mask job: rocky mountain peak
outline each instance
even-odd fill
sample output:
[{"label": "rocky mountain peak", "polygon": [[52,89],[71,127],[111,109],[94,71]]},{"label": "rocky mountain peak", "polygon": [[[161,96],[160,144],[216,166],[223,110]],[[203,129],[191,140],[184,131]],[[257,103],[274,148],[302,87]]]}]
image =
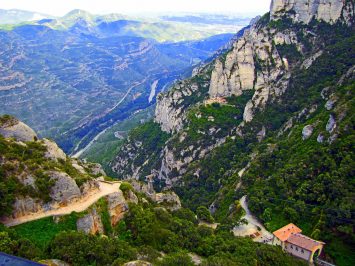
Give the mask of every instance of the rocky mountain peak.
[{"label": "rocky mountain peak", "polygon": [[295,22],[301,22],[307,24],[312,21],[313,18],[324,21],[328,23],[333,24],[337,22],[338,20],[343,18],[349,24],[354,11],[354,2],[346,0],[273,0],[271,4],[270,13],[272,20],[276,20],[283,16],[288,16]]}]

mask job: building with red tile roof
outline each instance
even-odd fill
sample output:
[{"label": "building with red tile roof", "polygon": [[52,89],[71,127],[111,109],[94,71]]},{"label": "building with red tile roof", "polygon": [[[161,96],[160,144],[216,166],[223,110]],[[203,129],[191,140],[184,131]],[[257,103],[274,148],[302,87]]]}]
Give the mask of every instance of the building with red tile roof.
[{"label": "building with red tile roof", "polygon": [[302,259],[306,260],[310,263],[313,263],[313,257],[320,255],[321,252],[325,243],[323,242],[312,239],[302,234],[301,235],[302,230],[292,223],[291,223],[273,232],[274,237],[273,242],[274,245],[280,245],[284,251],[292,255]]}]

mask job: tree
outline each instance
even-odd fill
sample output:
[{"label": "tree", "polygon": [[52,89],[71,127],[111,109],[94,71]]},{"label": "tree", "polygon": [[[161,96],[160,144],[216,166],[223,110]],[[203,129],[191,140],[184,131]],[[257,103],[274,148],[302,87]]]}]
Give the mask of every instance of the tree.
[{"label": "tree", "polygon": [[209,223],[213,223],[214,221],[214,220],[208,209],[204,206],[199,206],[196,211],[197,217],[201,220]]}]

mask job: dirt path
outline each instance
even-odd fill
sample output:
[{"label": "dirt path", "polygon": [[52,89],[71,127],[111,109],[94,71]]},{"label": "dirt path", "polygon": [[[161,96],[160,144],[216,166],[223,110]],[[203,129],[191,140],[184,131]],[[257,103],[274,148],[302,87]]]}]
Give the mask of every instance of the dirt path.
[{"label": "dirt path", "polygon": [[101,198],[107,195],[119,190],[120,182],[111,182],[99,181],[99,190],[82,198],[77,201],[71,203],[67,206],[52,210],[47,211],[43,211],[31,214],[15,219],[10,219],[3,222],[7,227],[13,226],[32,221],[51,216],[61,215],[65,215],[69,214],[73,212],[81,212],[87,209]]},{"label": "dirt path", "polygon": [[260,235],[252,240],[258,242],[262,242],[269,243],[272,238],[272,234],[266,230],[262,223],[258,221],[256,217],[252,214],[248,208],[246,200],[246,196],[243,196],[240,200],[241,207],[243,208],[246,214],[241,218],[244,219],[248,221],[248,224],[243,224],[239,226],[236,226],[233,230],[234,235],[237,236],[248,236],[256,233],[257,231]]}]

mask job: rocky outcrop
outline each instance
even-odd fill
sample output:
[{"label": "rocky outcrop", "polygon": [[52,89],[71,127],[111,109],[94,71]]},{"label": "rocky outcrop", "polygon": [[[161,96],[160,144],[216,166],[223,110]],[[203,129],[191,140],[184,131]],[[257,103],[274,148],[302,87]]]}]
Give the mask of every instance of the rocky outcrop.
[{"label": "rocky outcrop", "polygon": [[60,204],[66,205],[64,204],[66,204],[72,200],[80,197],[81,196],[81,192],[79,188],[74,179],[73,179],[68,175],[65,173],[61,172],[51,171],[52,172],[48,172],[48,174],[55,183],[53,187],[51,188],[50,197],[55,201]]},{"label": "rocky outcrop", "polygon": [[214,69],[212,73],[209,91],[210,98],[221,97],[228,97],[232,95],[240,96],[246,90],[255,90],[253,97],[246,105],[243,116],[244,121],[249,122],[253,119],[256,108],[262,109],[268,101],[274,97],[282,94],[286,89],[288,85],[288,64],[287,59],[281,58],[274,44],[285,44],[297,43],[296,34],[292,32],[282,33],[271,33],[265,29],[259,29],[256,24],[250,30],[246,30],[243,36],[235,43],[231,52],[227,54],[224,64],[220,59],[216,60]]},{"label": "rocky outcrop", "polygon": [[24,142],[37,140],[37,135],[34,130],[22,122],[17,120],[16,121],[15,123],[7,124],[6,123],[0,126],[0,135],[4,136],[6,138],[14,138],[18,141],[24,141]]},{"label": "rocky outcrop", "polygon": [[336,23],[338,20],[343,19],[350,24],[351,17],[354,11],[354,1],[338,0],[272,0],[270,13],[271,19],[276,20],[286,15],[290,18],[295,22],[301,22],[307,24],[314,18],[332,24]]},{"label": "rocky outcrop", "polygon": [[66,160],[66,154],[62,151],[64,150],[60,149],[56,143],[52,141],[47,139],[43,139],[43,142],[47,149],[46,154],[45,152],[45,157],[54,160],[62,159],[60,160]]},{"label": "rocky outcrop", "polygon": [[314,129],[313,125],[308,125],[304,127],[302,131],[302,139],[305,140],[309,138],[312,134]]},{"label": "rocky outcrop", "polygon": [[330,113],[329,118],[326,126],[326,130],[330,133],[332,133],[336,127],[336,121],[333,115],[331,114]]},{"label": "rocky outcrop", "polygon": [[[144,194],[153,201],[164,206],[166,208],[172,210],[176,210],[181,208],[181,204],[180,199],[178,195],[172,191],[165,191],[160,193],[156,193],[152,187],[151,183],[146,184],[146,183],[141,182],[133,180],[132,179],[131,183],[134,189],[135,190],[140,192]],[[153,179],[153,174],[146,179],[148,179],[152,181]]]},{"label": "rocky outcrop", "polygon": [[42,210],[43,208],[43,203],[38,200],[34,199],[30,197],[26,196],[27,197],[20,197],[16,198],[14,203],[13,206],[12,218],[18,218],[22,216],[26,215],[30,213],[34,213]]},{"label": "rocky outcrop", "polygon": [[180,199],[178,196],[178,195],[171,191],[167,192],[161,193],[157,193],[155,196],[155,202],[162,205],[168,209],[173,211],[181,208],[181,204]]},{"label": "rocky outcrop", "polygon": [[121,191],[119,191],[108,195],[106,198],[108,202],[109,213],[110,215],[111,221],[111,225],[114,226],[123,218],[125,214],[128,210],[128,205]]},{"label": "rocky outcrop", "polygon": [[103,225],[100,216],[95,208],[93,208],[88,214],[83,217],[78,219],[76,223],[77,225],[77,229],[78,231],[82,231],[88,234],[95,234],[100,233],[100,234],[104,233]]},{"label": "rocky outcrop", "polygon": [[155,122],[159,123],[161,127],[162,131],[168,132],[170,133],[177,132],[183,128],[186,113],[185,112],[186,107],[184,104],[184,99],[186,96],[190,96],[197,91],[199,87],[196,83],[192,83],[188,81],[184,81],[175,85],[169,93],[165,95],[161,94],[157,96],[157,105],[155,111]]}]

